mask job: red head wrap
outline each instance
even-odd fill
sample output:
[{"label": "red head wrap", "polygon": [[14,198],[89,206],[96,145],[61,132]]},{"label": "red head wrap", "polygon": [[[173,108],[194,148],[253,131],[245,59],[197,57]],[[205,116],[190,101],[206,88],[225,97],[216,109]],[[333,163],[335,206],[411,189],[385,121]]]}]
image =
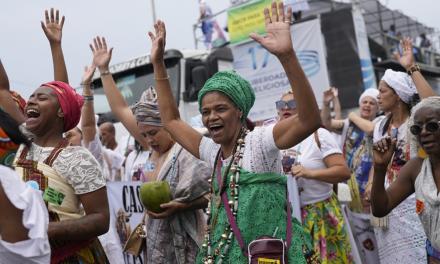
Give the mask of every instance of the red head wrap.
[{"label": "red head wrap", "polygon": [[57,81],[49,82],[42,85],[40,87],[46,86],[52,88],[56,93],[60,103],[62,109],[64,114],[64,133],[76,127],[80,120],[81,114],[81,109],[84,103],[84,99],[81,95],[77,94],[75,90],[69,85],[63,82]]},{"label": "red head wrap", "polygon": [[13,99],[17,107],[24,116],[24,108],[26,104],[26,102],[18,93],[14,91],[10,91],[11,96]]}]

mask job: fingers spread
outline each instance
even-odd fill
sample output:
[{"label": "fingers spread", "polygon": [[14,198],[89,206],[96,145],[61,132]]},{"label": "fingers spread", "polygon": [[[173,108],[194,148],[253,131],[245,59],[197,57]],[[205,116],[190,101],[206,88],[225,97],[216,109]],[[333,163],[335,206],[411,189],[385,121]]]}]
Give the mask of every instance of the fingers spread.
[{"label": "fingers spread", "polygon": [[95,49],[93,48],[92,44],[89,44],[89,46],[93,54],[95,53]]},{"label": "fingers spread", "polygon": [[112,52],[114,48],[112,48],[114,47],[110,48],[109,52],[110,58],[112,56]]},{"label": "fingers spread", "polygon": [[261,36],[255,33],[250,33],[249,36],[251,38],[257,42],[261,44],[264,40],[264,37]]},{"label": "fingers spread", "polygon": [[60,25],[62,29],[64,24],[65,18],[65,16],[63,16],[60,24]]},{"label": "fingers spread", "polygon": [[264,8],[265,22],[266,26],[270,24],[271,22],[272,24],[272,21],[270,15],[269,9],[266,7]]},{"label": "fingers spread", "polygon": [[279,21],[286,21],[285,19],[284,10],[284,6],[283,1],[281,1],[278,3],[279,15]]},{"label": "fingers spread", "polygon": [[274,22],[278,22],[279,20],[278,21],[278,16],[277,5],[275,1],[274,0],[271,4],[272,16],[272,21]]},{"label": "fingers spread", "polygon": [[102,46],[101,38],[99,37],[97,37],[98,44],[100,49],[103,49],[103,44]]},{"label": "fingers spread", "polygon": [[59,24],[59,10],[56,10],[56,14],[55,23],[58,24]]},{"label": "fingers spread", "polygon": [[150,31],[149,30],[148,35],[150,36],[152,43],[155,39],[155,38],[154,34]]},{"label": "fingers spread", "polygon": [[287,7],[287,12],[285,18],[286,21],[292,21],[292,7],[290,6]]},{"label": "fingers spread", "polygon": [[96,38],[94,38],[94,46],[96,51],[100,50],[99,49],[99,48]]},{"label": "fingers spread", "polygon": [[55,9],[51,8],[50,15],[50,22],[53,23],[55,21],[54,16],[54,10]]},{"label": "fingers spread", "polygon": [[105,38],[103,36],[102,40],[103,42],[103,46],[104,50],[107,50],[107,46]]},{"label": "fingers spread", "polygon": [[48,12],[49,11],[45,10],[45,14],[46,24],[49,24],[50,22]]}]

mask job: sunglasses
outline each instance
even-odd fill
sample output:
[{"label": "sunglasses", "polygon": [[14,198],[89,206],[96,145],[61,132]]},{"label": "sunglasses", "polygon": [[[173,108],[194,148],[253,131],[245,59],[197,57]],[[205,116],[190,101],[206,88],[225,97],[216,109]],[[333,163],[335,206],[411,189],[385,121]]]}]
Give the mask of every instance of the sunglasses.
[{"label": "sunglasses", "polygon": [[437,133],[435,132],[439,131],[440,125],[440,121],[431,121],[422,126],[418,125],[413,125],[410,127],[410,131],[412,135],[418,136],[420,135],[424,127],[427,131],[431,133]]},{"label": "sunglasses", "polygon": [[276,102],[276,108],[280,110],[284,109],[286,106],[287,104],[288,108],[289,109],[296,109],[296,104],[294,100],[291,100],[286,103],[285,101],[281,101],[281,100]]}]

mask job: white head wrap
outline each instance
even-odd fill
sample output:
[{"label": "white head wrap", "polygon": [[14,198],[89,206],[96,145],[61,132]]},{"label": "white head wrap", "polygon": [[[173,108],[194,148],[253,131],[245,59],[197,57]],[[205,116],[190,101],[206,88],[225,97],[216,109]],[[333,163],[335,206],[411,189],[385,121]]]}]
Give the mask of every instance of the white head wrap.
[{"label": "white head wrap", "polygon": [[390,69],[388,69],[385,73],[381,80],[385,81],[396,93],[400,98],[401,100],[407,104],[411,104],[412,98],[417,91],[415,85],[410,76],[409,76],[405,73],[401,72],[397,72]]},{"label": "white head wrap", "polygon": [[373,98],[376,102],[378,114],[381,114],[382,112],[379,108],[378,101],[377,97],[379,93],[379,90],[375,88],[368,88],[370,89],[366,89],[361,95],[359,99],[359,105],[361,105],[362,100],[366,97],[368,96]]}]

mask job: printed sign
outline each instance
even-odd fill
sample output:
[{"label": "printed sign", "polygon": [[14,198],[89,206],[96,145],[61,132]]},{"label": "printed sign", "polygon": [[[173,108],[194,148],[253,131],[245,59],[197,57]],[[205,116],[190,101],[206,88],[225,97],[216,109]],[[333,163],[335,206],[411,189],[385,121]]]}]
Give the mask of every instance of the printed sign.
[{"label": "printed sign", "polygon": [[[251,40],[248,35],[251,33],[256,33],[262,35],[266,34],[265,23],[264,8],[266,7],[270,8],[272,0],[259,0],[257,1],[253,1],[247,4],[242,5],[236,8],[232,9],[228,11],[228,30],[230,37],[230,44],[236,44],[244,41]],[[280,3],[280,0],[276,1]]]},{"label": "printed sign", "polygon": [[43,195],[43,199],[49,202],[58,206],[61,206],[62,202],[64,200],[65,196],[66,195],[50,187],[47,187]]}]

